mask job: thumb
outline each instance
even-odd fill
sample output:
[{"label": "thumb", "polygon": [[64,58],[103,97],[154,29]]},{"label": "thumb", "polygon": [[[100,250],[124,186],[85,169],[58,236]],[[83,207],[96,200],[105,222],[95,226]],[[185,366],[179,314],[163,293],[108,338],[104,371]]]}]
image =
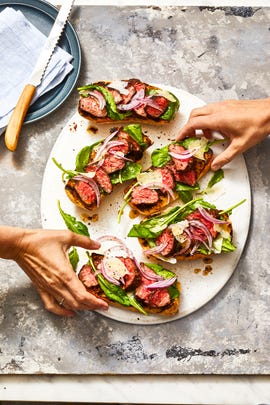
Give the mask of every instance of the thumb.
[{"label": "thumb", "polygon": [[233,160],[233,158],[237,155],[237,151],[233,145],[231,143],[226,149],[226,150],[217,156],[213,161],[211,167],[212,170],[216,171]]},{"label": "thumb", "polygon": [[72,233],[72,235],[70,241],[69,240],[70,245],[84,248],[85,249],[90,249],[95,250],[100,248],[100,243],[95,241],[91,239],[87,236],[80,235],[75,233]]}]

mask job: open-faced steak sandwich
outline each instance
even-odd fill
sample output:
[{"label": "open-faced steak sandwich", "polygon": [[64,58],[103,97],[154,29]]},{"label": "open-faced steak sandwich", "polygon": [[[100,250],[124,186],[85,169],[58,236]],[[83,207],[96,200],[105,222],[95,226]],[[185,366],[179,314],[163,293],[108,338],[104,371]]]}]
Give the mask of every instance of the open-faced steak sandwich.
[{"label": "open-faced steak sandwich", "polygon": [[202,178],[210,169],[213,158],[213,150],[210,148],[211,144],[206,138],[188,138],[183,141],[172,143],[153,151],[151,157],[153,166],[146,171],[138,174],[137,178],[130,187],[125,190],[125,201],[136,211],[145,216],[150,216],[159,213],[166,207],[174,201],[180,198],[184,203],[192,199],[192,191],[199,190],[198,180]]},{"label": "open-faced steak sandwich", "polygon": [[207,202],[200,198],[191,201],[182,206],[175,207],[163,213],[144,220],[141,223],[133,225],[128,235],[130,237],[137,237],[146,255],[150,257],[152,256],[168,262],[174,263],[178,260],[189,260],[208,257],[215,254],[219,254],[223,252],[232,252],[235,248],[232,239],[232,224],[228,215],[232,208],[223,211],[217,209],[214,205]]},{"label": "open-faced steak sandwich", "polygon": [[78,88],[80,96],[78,111],[85,118],[98,123],[132,122],[156,123],[161,124],[170,122],[174,117],[179,108],[179,101],[175,95],[170,92],[142,82],[138,79],[131,79],[129,80],[101,81],[83,86]]},{"label": "open-faced steak sandwich", "polygon": [[139,312],[145,315],[150,314],[155,314],[171,316],[176,314],[179,308],[180,294],[180,285],[175,274],[160,265],[152,263],[138,263],[133,254],[123,243],[123,242],[115,237],[103,237],[97,240],[101,242],[107,239],[117,241],[118,245],[114,246],[114,250],[117,246],[123,252],[112,254],[112,249],[108,249],[108,253],[103,254],[93,253],[88,255],[89,259],[87,264],[82,267],[78,276],[88,291],[97,297],[103,299],[111,305],[132,311]]},{"label": "open-faced steak sandwich", "polygon": [[99,207],[101,202],[107,194],[111,194],[115,185],[130,180],[134,179],[141,170],[141,165],[137,163],[142,157],[145,150],[150,146],[152,142],[148,136],[144,135],[139,124],[132,124],[125,127],[113,128],[109,136],[104,139],[84,148],[76,156],[76,170],[65,170],[58,162],[54,161],[65,174],[65,179],[66,183],[65,188],[66,193],[72,202],[81,207],[91,210]]}]

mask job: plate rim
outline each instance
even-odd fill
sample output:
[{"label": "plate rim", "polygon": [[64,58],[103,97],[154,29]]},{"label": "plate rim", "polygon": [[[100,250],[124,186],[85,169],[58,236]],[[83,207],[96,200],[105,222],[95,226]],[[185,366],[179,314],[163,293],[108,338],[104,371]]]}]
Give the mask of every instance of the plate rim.
[{"label": "plate rim", "polygon": [[[73,65],[73,69],[59,85],[49,91],[52,92],[57,88],[61,88],[60,92],[48,103],[36,110],[27,113],[23,125],[35,122],[49,115],[64,103],[76,85],[80,73],[82,56],[81,55],[81,48],[78,35],[69,20],[67,22],[63,32],[70,48],[70,53],[73,57],[70,63]],[[19,6],[25,6],[35,10],[41,14],[51,17],[54,21],[59,11],[58,8],[45,0],[3,0],[0,4],[0,11],[6,7]],[[45,98],[47,93],[44,93]],[[33,102],[32,108],[35,104]]]}]

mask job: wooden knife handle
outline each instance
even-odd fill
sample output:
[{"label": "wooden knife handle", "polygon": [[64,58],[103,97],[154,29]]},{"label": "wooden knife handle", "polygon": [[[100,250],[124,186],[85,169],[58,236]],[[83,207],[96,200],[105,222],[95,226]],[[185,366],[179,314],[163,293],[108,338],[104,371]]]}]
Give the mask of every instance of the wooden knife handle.
[{"label": "wooden knife handle", "polygon": [[17,146],[19,136],[23,123],[25,117],[36,89],[35,85],[27,84],[24,88],[12,114],[5,132],[5,143],[7,148],[11,151],[15,151]]}]

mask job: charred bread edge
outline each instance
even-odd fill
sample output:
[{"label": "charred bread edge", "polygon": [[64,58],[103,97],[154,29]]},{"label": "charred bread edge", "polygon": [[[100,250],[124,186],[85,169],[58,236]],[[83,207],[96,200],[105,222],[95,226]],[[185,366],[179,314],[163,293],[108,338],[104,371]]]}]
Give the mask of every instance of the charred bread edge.
[{"label": "charred bread edge", "polygon": [[[171,316],[177,314],[179,309],[180,299],[180,294],[178,297],[173,299],[171,303],[163,309],[161,308],[152,308],[140,302],[140,304],[145,311],[150,314],[155,314],[165,316]],[[142,315],[142,313],[134,307],[132,306],[125,306],[120,304],[120,303],[110,300],[104,293],[100,287],[100,294],[97,290],[96,287],[92,288],[90,288],[84,287],[86,288],[88,292],[105,301],[110,305],[118,308],[138,313]],[[181,286],[179,281],[177,281],[176,284],[178,290],[181,294]]]}]

